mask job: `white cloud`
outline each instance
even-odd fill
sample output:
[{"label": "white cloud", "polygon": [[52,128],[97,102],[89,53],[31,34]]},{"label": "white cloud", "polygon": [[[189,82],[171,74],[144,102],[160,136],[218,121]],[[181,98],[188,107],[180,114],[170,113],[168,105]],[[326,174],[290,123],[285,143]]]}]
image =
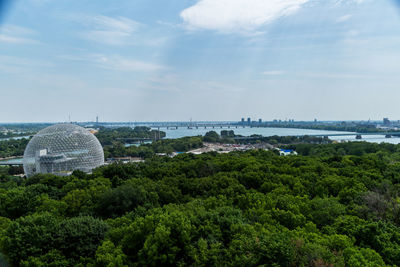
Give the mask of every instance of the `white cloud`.
[{"label": "white cloud", "polygon": [[216,30],[222,32],[243,32],[252,31],[281,17],[290,15],[299,10],[301,6],[310,0],[199,0],[196,4],[182,11],[180,15],[188,29],[199,29]]},{"label": "white cloud", "polygon": [[151,72],[165,69],[165,67],[161,65],[149,62],[141,61],[142,60],[131,59],[123,57],[117,55],[113,55],[93,54],[95,55],[82,56],[76,57],[78,56],[73,56],[63,55],[59,57],[66,60],[79,61],[85,61],[95,65],[100,68],[116,71],[137,72]]},{"label": "white cloud", "polygon": [[107,69],[122,71],[134,72],[143,71],[157,71],[162,69],[165,68],[159,65],[147,62],[139,61],[140,60],[127,59],[122,57],[116,56],[110,56],[112,57],[101,55],[99,55],[94,57],[94,61],[104,68]]},{"label": "white cloud", "polygon": [[164,36],[154,36],[151,31],[144,31],[145,25],[139,22],[125,17],[110,17],[102,15],[89,16],[82,14],[75,14],[67,16],[67,19],[80,23],[86,28],[86,31],[81,31],[77,34],[82,38],[90,41],[108,45],[118,45],[116,46],[129,45],[158,46],[162,45],[169,40],[170,37]]},{"label": "white cloud", "polygon": [[90,31],[81,35],[88,40],[106,44],[109,45],[122,45],[127,43],[128,39],[130,36],[130,34],[122,32],[104,31]]},{"label": "white cloud", "polygon": [[357,3],[358,4],[360,4],[364,2],[366,0],[351,0]]},{"label": "white cloud", "polygon": [[31,0],[29,1],[36,5],[44,5],[53,1],[54,0]]},{"label": "white cloud", "polygon": [[5,26],[0,28],[0,41],[1,43],[22,44],[39,44],[40,42],[31,38],[31,36],[35,34],[35,32],[27,28],[14,25],[7,25]]},{"label": "white cloud", "polygon": [[91,18],[92,23],[98,28],[100,29],[120,32],[131,33],[137,29],[140,24],[137,22],[132,20],[125,17],[120,17],[114,18],[101,15],[99,15]]},{"label": "white cloud", "polygon": [[360,4],[364,2],[366,0],[334,0],[335,5],[348,4]]},{"label": "white cloud", "polygon": [[81,34],[84,38],[93,41],[103,43],[110,45],[121,45],[127,43],[134,32],[137,31],[140,26],[140,23],[125,17],[118,17],[114,18],[106,16],[100,15],[95,16],[79,16],[79,20],[91,30]]},{"label": "white cloud", "polygon": [[0,34],[0,42],[4,43],[19,44],[38,44],[38,42],[32,39],[19,37],[14,36],[5,34]]},{"label": "white cloud", "polygon": [[[182,11],[180,15],[183,20],[185,27],[190,30],[196,30],[200,29],[207,30],[213,30],[225,33],[230,33],[234,32],[238,33],[247,34],[260,33],[257,29],[274,21],[282,17],[288,16],[293,14],[301,8],[307,3],[313,4],[327,0],[317,0],[313,1],[309,0],[197,0],[197,3]],[[366,0],[330,0],[336,5],[349,4],[361,4]],[[343,22],[351,18],[351,15],[346,15],[337,19],[337,22]]]},{"label": "white cloud", "polygon": [[0,55],[0,72],[15,73],[26,73],[28,69],[30,70],[34,70],[46,68],[51,68],[55,66],[51,63],[46,61],[35,60],[27,58],[17,57],[14,56]]},{"label": "white cloud", "polygon": [[266,75],[273,76],[278,75],[282,75],[286,72],[278,70],[277,70],[272,70],[268,71],[265,71],[261,74]]},{"label": "white cloud", "polygon": [[372,76],[370,75],[362,74],[358,74],[338,73],[332,73],[314,72],[304,72],[299,74],[310,77],[319,78],[339,79],[359,79],[372,78]]},{"label": "white cloud", "polygon": [[8,34],[23,35],[34,35],[36,32],[28,28],[15,25],[6,25],[0,28],[1,32],[8,33]]},{"label": "white cloud", "polygon": [[336,19],[336,22],[339,23],[347,21],[353,16],[349,14],[345,14],[347,15],[344,15]]},{"label": "white cloud", "polygon": [[360,34],[359,31],[355,30],[351,30],[347,32],[346,35],[346,36],[350,37],[354,37],[359,35]]}]

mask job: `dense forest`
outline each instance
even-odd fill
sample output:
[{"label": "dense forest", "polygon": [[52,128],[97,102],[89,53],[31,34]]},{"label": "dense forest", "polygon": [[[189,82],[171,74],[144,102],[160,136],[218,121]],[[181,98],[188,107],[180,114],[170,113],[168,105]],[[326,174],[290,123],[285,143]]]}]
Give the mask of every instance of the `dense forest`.
[{"label": "dense forest", "polygon": [[22,137],[31,136],[35,134],[35,132],[11,132],[3,133],[5,132],[0,132],[0,140],[2,139],[6,139],[16,137]]},{"label": "dense forest", "polygon": [[29,141],[29,140],[24,138],[22,139],[12,139],[5,141],[0,141],[0,158],[15,157],[22,156],[27,145]]},{"label": "dense forest", "polygon": [[30,123],[16,124],[13,123],[9,124],[0,124],[0,139],[6,138],[31,136],[38,132],[40,130],[51,125],[52,124],[44,123]]},{"label": "dense forest", "polygon": [[137,140],[142,139],[146,139],[155,140],[163,138],[166,136],[166,133],[162,131],[154,130],[148,127],[139,126],[134,128],[128,127],[111,128],[101,127],[96,135],[100,142],[103,146],[108,145],[112,145],[114,142],[133,143],[137,142]]},{"label": "dense forest", "polygon": [[185,152],[202,147],[204,142],[214,143],[237,144],[246,144],[267,143],[273,145],[305,144],[322,144],[331,143],[332,141],[326,138],[306,136],[274,136],[266,137],[255,135],[248,137],[243,137],[235,135],[234,131],[223,130],[220,134],[214,131],[207,132],[204,136],[186,137],[175,139],[166,139],[160,140],[147,144],[143,144],[139,146],[126,146],[123,142],[115,141],[110,145],[104,146],[105,158],[130,156],[133,157],[150,158],[159,153],[171,154],[173,152]]},{"label": "dense forest", "polygon": [[174,158],[155,157],[138,164],[115,164],[98,168],[91,174],[76,172],[66,177],[39,175],[26,179],[9,176],[5,168],[0,175],[0,250],[9,263],[18,266],[256,266],[400,266],[400,145],[383,145],[355,142],[353,143],[317,145],[293,145],[303,155],[283,157],[267,151],[257,150],[224,154],[211,153],[200,155],[183,154]]},{"label": "dense forest", "polygon": [[163,153],[170,154],[176,151],[181,152],[186,152],[203,146],[203,138],[200,136],[196,137],[185,137],[177,139],[167,139],[155,141],[151,143],[145,144],[138,146],[127,146],[123,143],[118,141],[112,143],[112,145],[103,146],[104,150],[105,158],[120,157],[124,157],[128,156],[133,157],[150,158],[154,157],[158,153]]},{"label": "dense forest", "polygon": [[220,143],[239,144],[247,144],[264,143],[268,143],[274,145],[290,144],[305,143],[316,144],[329,143],[333,142],[327,137],[317,137],[305,135],[303,136],[276,136],[278,135],[270,136],[254,135],[248,136],[244,136],[235,134],[234,130],[222,130],[219,134],[214,131],[207,132],[202,138],[204,142]]}]

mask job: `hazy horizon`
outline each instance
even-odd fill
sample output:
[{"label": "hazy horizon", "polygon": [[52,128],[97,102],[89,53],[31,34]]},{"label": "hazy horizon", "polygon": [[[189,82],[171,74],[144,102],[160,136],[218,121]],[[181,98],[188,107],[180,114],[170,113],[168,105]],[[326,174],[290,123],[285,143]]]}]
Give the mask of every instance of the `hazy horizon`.
[{"label": "hazy horizon", "polygon": [[[99,124],[116,123],[120,123],[127,124],[125,123],[138,124],[165,123],[208,123],[206,122],[215,123],[231,123],[240,122],[240,118],[236,120],[191,120],[193,121],[187,120],[170,120],[148,121],[143,121],[139,120],[135,121],[123,121],[119,120],[113,121],[100,121],[99,119]],[[35,121],[25,122],[21,121],[7,122],[1,122],[0,120],[0,125],[13,124],[45,124],[68,123],[96,123],[96,120],[79,121],[75,120],[68,121],[67,119],[63,121]],[[366,122],[370,121],[372,123],[377,123],[382,122],[382,119],[378,119],[374,120],[372,119],[370,120],[317,120],[317,123],[331,123],[344,122],[348,123],[357,122]],[[301,122],[309,123],[316,122],[313,120],[294,120],[294,123],[303,123]],[[258,122],[258,120],[263,118],[251,118],[253,122]],[[274,120],[261,120],[264,122],[269,123],[274,122],[275,118]],[[279,123],[279,119],[277,119],[279,124],[280,123],[290,122],[287,120],[281,120]],[[396,119],[388,119],[394,123],[400,121]],[[247,117],[244,119],[247,120]]]},{"label": "hazy horizon", "polygon": [[297,121],[323,121],[382,120],[383,116],[395,120],[400,119],[398,106],[400,77],[400,17],[399,0],[269,0],[161,0],[81,1],[72,3],[65,0],[27,0],[23,1],[11,1],[0,15],[0,123],[19,122],[53,122],[74,121],[94,121],[98,114],[101,121],[117,122],[152,121],[206,121],[238,121],[241,117],[271,121],[275,119],[293,119]]}]

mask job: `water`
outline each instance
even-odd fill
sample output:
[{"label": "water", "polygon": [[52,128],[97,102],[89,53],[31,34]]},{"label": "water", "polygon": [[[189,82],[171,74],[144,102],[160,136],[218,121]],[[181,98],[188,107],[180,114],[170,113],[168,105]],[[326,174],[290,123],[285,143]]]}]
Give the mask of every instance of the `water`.
[{"label": "water", "polygon": [[[183,137],[188,136],[194,136],[203,135],[210,131],[215,131],[220,134],[221,130],[233,130],[237,135],[248,136],[255,134],[265,136],[265,137],[277,135],[278,136],[287,136],[310,135],[321,135],[338,134],[353,133],[351,132],[336,131],[314,130],[305,129],[287,128],[249,128],[237,127],[239,128],[232,127],[229,129],[225,127],[222,129],[219,127],[213,128],[209,127],[206,129],[198,127],[200,128],[187,129],[187,127],[181,127],[175,130],[170,130],[162,129],[162,131],[166,132],[166,138],[174,139]],[[400,138],[398,137],[387,138],[383,135],[372,135],[362,136],[362,140],[357,140],[353,134],[348,136],[336,136],[328,137],[332,140],[337,141],[365,141],[369,142],[378,143],[384,142],[394,144],[400,144]]]},{"label": "water", "polygon": [[17,137],[1,138],[0,137],[0,141],[16,140],[25,139],[23,138],[28,139],[31,137],[29,136],[17,136]]},{"label": "water", "polygon": [[[125,148],[126,147],[136,146],[137,147],[141,145],[140,143],[134,143],[130,144],[125,144]],[[149,141],[146,141],[141,144],[150,144],[153,142]]]},{"label": "water", "polygon": [[0,164],[22,164],[23,160],[22,158],[13,158],[15,159],[1,160],[0,159]]},{"label": "water", "polygon": [[[194,136],[203,135],[210,131],[215,131],[220,134],[221,130],[233,130],[237,135],[248,136],[255,134],[261,135],[266,137],[275,135],[280,136],[287,136],[310,135],[320,135],[339,134],[350,133],[352,132],[335,131],[313,130],[304,129],[286,128],[240,128],[231,127],[230,129],[226,128],[206,128],[208,129],[201,128],[197,129],[195,128],[191,129],[187,129],[187,127],[182,127],[175,130],[170,130],[162,129],[162,131],[166,132],[166,138],[173,139],[179,138],[187,136]],[[339,141],[364,141],[376,143],[380,143],[384,142],[394,144],[400,144],[400,138],[398,137],[387,138],[383,135],[375,135],[363,136],[361,140],[357,140],[353,134],[348,136],[336,136],[328,137],[332,140]],[[22,158],[13,159],[0,161],[0,163],[15,164],[22,164]],[[15,139],[28,138],[26,137],[13,137]],[[127,144],[126,147],[133,145],[139,145],[137,144]]]},{"label": "water", "polygon": [[396,144],[400,144],[400,137],[385,138],[385,136],[381,135],[371,135],[367,136],[362,136],[362,139],[355,139],[355,136],[342,136],[328,137],[332,140],[339,141],[364,141],[374,143],[380,143],[384,142],[385,143]]},{"label": "water", "polygon": [[239,128],[232,127],[229,129],[225,127],[222,129],[217,127],[213,129],[214,128],[209,127],[205,130],[204,127],[196,129],[197,128],[189,129],[186,127],[182,127],[175,130],[160,129],[166,133],[166,138],[174,139],[183,137],[188,136],[194,136],[203,135],[210,131],[216,131],[219,135],[222,130],[233,130],[237,135],[248,136],[255,134],[265,136],[265,137],[277,135],[278,136],[286,136],[309,135],[317,135],[319,134],[324,135],[335,134],[352,133],[350,132],[329,131],[315,130],[302,129],[290,128],[254,128],[246,127],[248,128],[238,127]]}]

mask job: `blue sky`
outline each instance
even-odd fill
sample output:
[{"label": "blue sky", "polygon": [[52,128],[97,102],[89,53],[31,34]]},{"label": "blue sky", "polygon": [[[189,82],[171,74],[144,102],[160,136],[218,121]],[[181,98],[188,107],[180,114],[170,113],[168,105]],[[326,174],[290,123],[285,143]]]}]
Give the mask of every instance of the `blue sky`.
[{"label": "blue sky", "polygon": [[68,1],[64,0],[13,0],[0,14],[0,122],[67,121],[69,114],[72,120],[85,121],[94,120],[97,114],[104,121],[152,121],[199,120],[238,120],[242,117],[262,118],[266,120],[279,119],[311,120],[315,118],[322,120],[360,120],[388,118],[400,120],[400,14],[399,1],[389,0],[121,0],[114,1],[96,0]]}]

